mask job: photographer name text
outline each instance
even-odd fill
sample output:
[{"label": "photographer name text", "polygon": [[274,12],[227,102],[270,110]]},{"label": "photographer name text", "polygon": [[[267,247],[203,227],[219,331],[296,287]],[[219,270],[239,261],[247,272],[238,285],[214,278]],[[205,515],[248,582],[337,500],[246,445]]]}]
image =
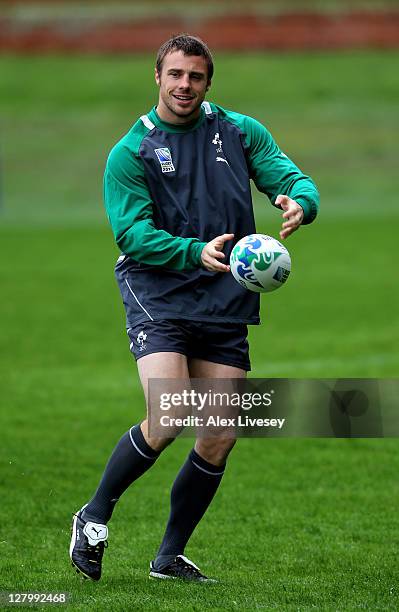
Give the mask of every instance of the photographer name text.
[{"label": "photographer name text", "polygon": [[272,427],[280,429],[284,426],[286,418],[252,418],[247,415],[241,415],[231,418],[224,418],[217,415],[204,418],[197,416],[190,415],[182,418],[176,417],[172,417],[168,415],[162,415],[159,422],[162,427]]}]

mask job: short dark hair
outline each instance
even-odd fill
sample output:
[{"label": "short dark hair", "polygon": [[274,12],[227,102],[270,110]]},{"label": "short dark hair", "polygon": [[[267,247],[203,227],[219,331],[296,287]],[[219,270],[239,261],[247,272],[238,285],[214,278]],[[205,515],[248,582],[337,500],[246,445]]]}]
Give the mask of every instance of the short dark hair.
[{"label": "short dark hair", "polygon": [[208,47],[200,38],[183,33],[173,37],[163,43],[158,52],[156,60],[156,69],[159,75],[161,74],[163,61],[166,55],[174,51],[181,51],[188,56],[201,56],[206,60],[208,69],[208,82],[211,81],[214,71],[213,59],[210,51]]}]

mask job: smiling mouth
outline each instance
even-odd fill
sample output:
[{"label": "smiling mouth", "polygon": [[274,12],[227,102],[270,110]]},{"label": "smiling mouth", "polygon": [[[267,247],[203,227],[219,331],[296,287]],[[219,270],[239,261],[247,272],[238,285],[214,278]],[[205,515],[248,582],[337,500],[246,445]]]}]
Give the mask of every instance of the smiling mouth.
[{"label": "smiling mouth", "polygon": [[178,100],[184,102],[189,102],[193,100],[194,98],[193,96],[181,95],[173,94],[173,97]]}]

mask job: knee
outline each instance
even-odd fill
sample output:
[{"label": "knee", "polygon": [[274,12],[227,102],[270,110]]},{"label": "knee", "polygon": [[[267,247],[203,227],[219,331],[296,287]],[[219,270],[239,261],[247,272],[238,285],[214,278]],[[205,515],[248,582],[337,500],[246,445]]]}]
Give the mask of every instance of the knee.
[{"label": "knee", "polygon": [[223,465],[236,442],[236,439],[232,438],[216,438],[212,439],[198,439],[196,442],[195,449],[202,458],[214,465]]},{"label": "knee", "polygon": [[174,441],[174,438],[167,438],[150,436],[148,429],[148,421],[146,418],[141,424],[141,430],[145,440],[148,445],[155,451],[159,453],[161,452]]},{"label": "knee", "polygon": [[174,441],[174,438],[162,438],[150,437],[146,439],[147,444],[155,451],[159,453],[160,453],[168,446]]}]

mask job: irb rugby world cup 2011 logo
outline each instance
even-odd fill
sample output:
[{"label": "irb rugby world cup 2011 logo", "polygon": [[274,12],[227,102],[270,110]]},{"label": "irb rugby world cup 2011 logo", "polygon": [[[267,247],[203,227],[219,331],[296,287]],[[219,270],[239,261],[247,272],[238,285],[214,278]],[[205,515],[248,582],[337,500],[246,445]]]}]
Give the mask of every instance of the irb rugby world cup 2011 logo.
[{"label": "irb rugby world cup 2011 logo", "polygon": [[257,279],[252,269],[252,266],[259,271],[263,271],[269,268],[270,266],[282,253],[270,251],[271,252],[261,252],[257,250],[262,247],[262,243],[257,237],[249,236],[244,245],[237,244],[232,251],[231,262],[237,264],[236,268],[237,272],[242,279],[248,281],[256,286],[262,288],[262,284]]},{"label": "irb rugby world cup 2011 logo", "polygon": [[171,153],[169,148],[159,148],[154,150],[161,165],[162,173],[174,172],[175,168],[173,162]]}]

